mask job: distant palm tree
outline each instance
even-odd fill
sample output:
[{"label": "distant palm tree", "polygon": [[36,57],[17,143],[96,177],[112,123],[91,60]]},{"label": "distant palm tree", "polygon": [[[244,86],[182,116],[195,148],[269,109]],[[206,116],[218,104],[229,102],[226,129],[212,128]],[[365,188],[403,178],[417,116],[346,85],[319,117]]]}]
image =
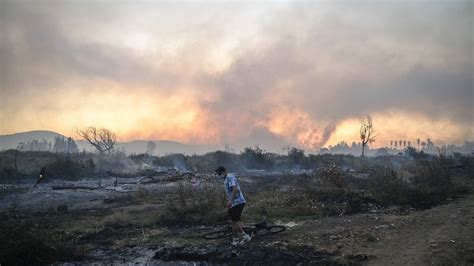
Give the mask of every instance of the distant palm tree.
[{"label": "distant palm tree", "polygon": [[421,139],[417,138],[417,142],[418,150],[420,150],[420,140]]},{"label": "distant palm tree", "polygon": [[390,141],[390,147],[392,150],[393,142],[393,141]]}]

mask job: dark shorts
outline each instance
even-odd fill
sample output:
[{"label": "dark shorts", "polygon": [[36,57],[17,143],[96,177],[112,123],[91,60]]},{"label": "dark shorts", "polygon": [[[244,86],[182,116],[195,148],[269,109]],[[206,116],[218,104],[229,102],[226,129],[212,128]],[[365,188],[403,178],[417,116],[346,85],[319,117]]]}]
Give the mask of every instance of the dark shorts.
[{"label": "dark shorts", "polygon": [[229,209],[228,210],[228,215],[230,220],[235,221],[240,221],[242,212],[245,205],[245,203],[243,203],[238,205],[237,205]]}]

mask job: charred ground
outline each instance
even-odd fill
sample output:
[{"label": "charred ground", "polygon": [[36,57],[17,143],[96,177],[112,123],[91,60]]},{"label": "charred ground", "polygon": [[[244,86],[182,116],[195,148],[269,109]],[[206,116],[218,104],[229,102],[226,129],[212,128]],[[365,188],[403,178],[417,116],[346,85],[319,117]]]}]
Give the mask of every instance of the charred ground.
[{"label": "charred ground", "polygon": [[[263,154],[259,165],[243,155],[216,153],[200,156],[173,155],[162,157],[143,155],[126,156],[118,154],[107,156],[88,154],[16,153],[9,151],[1,153],[4,168],[2,173],[3,185],[1,200],[0,259],[1,264],[45,264],[58,262],[143,263],[268,264],[322,264],[327,265],[360,264],[470,264],[474,263],[473,250],[474,199],[471,194],[473,185],[473,157],[460,155],[442,155],[434,156],[417,153],[386,157],[364,158],[349,156],[279,156]],[[202,238],[204,232],[214,229],[213,225],[225,221],[225,200],[220,182],[211,175],[212,167],[227,163],[235,170],[248,201],[244,214],[244,223],[257,222],[263,220],[287,226],[288,230],[280,234],[253,239],[248,245],[237,249],[230,248],[228,239],[209,241]],[[36,188],[32,188],[34,171],[43,164],[51,175]],[[17,161],[15,171],[10,162],[15,156]],[[68,176],[75,168],[80,174]]]}]

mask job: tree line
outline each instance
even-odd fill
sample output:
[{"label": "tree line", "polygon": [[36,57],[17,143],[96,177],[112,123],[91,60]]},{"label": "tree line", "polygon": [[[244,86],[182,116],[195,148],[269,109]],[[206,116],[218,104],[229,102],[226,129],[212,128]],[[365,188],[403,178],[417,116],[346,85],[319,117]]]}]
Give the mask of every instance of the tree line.
[{"label": "tree line", "polygon": [[22,151],[45,151],[59,153],[74,153],[79,152],[78,147],[74,140],[70,137],[66,138],[63,136],[57,135],[54,140],[54,142],[49,142],[44,139],[40,141],[35,139],[28,141],[24,142],[20,142],[17,147],[17,150]]}]

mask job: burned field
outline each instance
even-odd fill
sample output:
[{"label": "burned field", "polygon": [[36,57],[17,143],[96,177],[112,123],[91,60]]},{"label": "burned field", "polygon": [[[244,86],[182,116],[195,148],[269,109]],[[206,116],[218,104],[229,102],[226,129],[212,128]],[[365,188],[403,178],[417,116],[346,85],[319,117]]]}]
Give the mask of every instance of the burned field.
[{"label": "burned field", "polygon": [[[212,154],[198,157],[111,156],[103,159],[91,154],[89,158],[76,158],[47,161],[42,157],[40,165],[46,165],[46,179],[33,188],[35,180],[28,178],[28,169],[39,169],[32,164],[17,173],[16,178],[3,176],[2,193],[0,200],[0,263],[7,265],[14,264],[89,263],[114,264],[126,263],[178,265],[199,263],[204,265],[225,264],[233,265],[270,264],[274,265],[293,264],[335,265],[358,264],[473,264],[474,233],[473,161],[472,157],[455,155],[428,156],[424,155],[363,158],[348,156],[304,156],[298,162],[286,157],[275,158],[267,155],[260,165],[247,165],[243,160],[233,166],[248,202],[243,213],[244,224],[266,221],[270,224],[284,225],[287,230],[278,234],[256,237],[242,247],[232,248],[228,238],[212,240],[203,239],[203,234],[222,227],[226,220],[225,199],[221,181],[212,175],[212,167],[230,161],[239,162],[239,158],[229,158],[232,154]],[[61,163],[68,161],[69,166],[77,164],[81,172],[73,178],[62,176]],[[4,166],[8,168],[8,154],[2,153]],[[89,167],[85,162],[89,159],[95,167]],[[180,157],[183,164],[175,162]],[[48,177],[48,170],[55,174]]]}]

